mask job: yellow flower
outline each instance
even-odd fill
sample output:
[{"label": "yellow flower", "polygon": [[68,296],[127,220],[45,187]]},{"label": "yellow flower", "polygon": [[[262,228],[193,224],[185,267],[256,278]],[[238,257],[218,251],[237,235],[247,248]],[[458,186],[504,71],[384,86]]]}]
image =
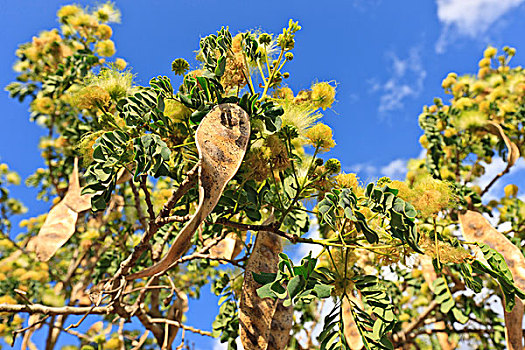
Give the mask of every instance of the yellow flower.
[{"label": "yellow flower", "polygon": [[444,135],[446,137],[451,137],[457,134],[457,130],[453,128],[447,128],[446,130],[445,128]]},{"label": "yellow flower", "polygon": [[464,130],[485,125],[488,119],[488,115],[479,111],[475,110],[470,110],[468,111],[464,111],[456,117],[455,123],[460,130]]},{"label": "yellow flower", "polygon": [[100,22],[113,22],[117,23],[121,21],[120,20],[121,15],[119,10],[115,8],[115,7],[112,3],[108,2],[106,4],[100,5],[94,13]]},{"label": "yellow flower", "polygon": [[274,97],[281,99],[289,100],[293,100],[294,96],[293,91],[288,87],[283,87],[279,89],[277,89],[275,90]]},{"label": "yellow flower", "polygon": [[490,67],[491,62],[490,58],[486,57],[482,59],[481,59],[478,64],[479,68]]},{"label": "yellow flower", "polygon": [[52,99],[48,97],[38,97],[32,102],[31,106],[34,111],[43,114],[50,114],[53,112],[54,108],[54,104]]},{"label": "yellow flower", "polygon": [[110,99],[110,95],[107,91],[102,88],[98,86],[87,86],[79,91],[74,97],[74,103],[78,108],[83,109],[91,109],[100,107],[105,106],[109,103]]},{"label": "yellow flower", "polygon": [[488,46],[486,50],[485,48],[484,54],[484,57],[487,58],[494,58],[497,53],[497,49],[491,46]]},{"label": "yellow flower", "polygon": [[448,89],[449,88],[454,84],[456,83],[457,74],[455,73],[449,73],[446,78],[442,81],[442,86],[444,89]]},{"label": "yellow flower", "polygon": [[464,109],[472,106],[473,103],[471,99],[467,97],[464,97],[460,98],[454,102],[454,106],[459,109]]},{"label": "yellow flower", "polygon": [[321,108],[324,110],[331,107],[335,99],[335,87],[326,82],[323,82],[312,85],[311,92],[312,90],[311,97],[313,104],[316,108]]},{"label": "yellow flower", "polygon": [[269,151],[269,158],[271,161],[274,170],[279,171],[285,170],[290,165],[290,161],[287,149],[285,144],[280,140],[278,136],[274,134],[267,137],[265,141],[265,145]]},{"label": "yellow flower", "polygon": [[424,134],[419,138],[419,142],[424,149],[428,148],[429,144],[428,140],[425,134]]},{"label": "yellow flower", "polygon": [[100,24],[102,25],[99,25],[95,32],[95,34],[101,38],[102,40],[106,40],[109,39],[112,35],[112,28],[109,26],[105,24]]},{"label": "yellow flower", "polygon": [[102,56],[107,57],[114,55],[116,51],[114,42],[111,40],[102,40],[104,41],[97,42],[95,45],[95,52]]},{"label": "yellow flower", "polygon": [[334,177],[335,180],[338,186],[342,188],[350,188],[356,190],[359,184],[359,181],[357,176],[355,173],[351,173],[347,174],[343,172]]},{"label": "yellow flower", "polygon": [[127,63],[124,59],[120,58],[117,58],[115,61],[115,65],[118,70],[124,70],[126,68],[127,64]]},{"label": "yellow flower", "polygon": [[0,296],[0,304],[17,304],[16,300],[10,296],[8,295],[2,295],[4,296]]},{"label": "yellow flower", "polygon": [[516,196],[518,192],[518,186],[514,184],[510,184],[506,186],[505,185],[504,190],[505,196],[511,198]]},{"label": "yellow flower", "polygon": [[57,17],[62,21],[66,18],[72,16],[74,16],[84,11],[79,6],[75,5],[65,5],[59,9],[57,13]]},{"label": "yellow flower", "polygon": [[472,86],[472,91],[478,94],[484,92],[487,86],[487,85],[485,82],[481,81],[476,81]]},{"label": "yellow flower", "polygon": [[92,16],[83,12],[79,13],[77,13],[77,14],[68,18],[68,23],[77,29],[80,27],[83,27],[94,28],[98,26],[96,19]]},{"label": "yellow flower", "polygon": [[7,182],[15,185],[19,185],[20,183],[20,177],[17,173],[13,172],[11,172],[7,174],[6,178]]},{"label": "yellow flower", "polygon": [[308,141],[308,143],[317,148],[318,148],[319,152],[326,152],[333,148],[336,144],[332,136],[332,129],[328,126],[322,123],[318,123],[306,131],[305,135]]}]

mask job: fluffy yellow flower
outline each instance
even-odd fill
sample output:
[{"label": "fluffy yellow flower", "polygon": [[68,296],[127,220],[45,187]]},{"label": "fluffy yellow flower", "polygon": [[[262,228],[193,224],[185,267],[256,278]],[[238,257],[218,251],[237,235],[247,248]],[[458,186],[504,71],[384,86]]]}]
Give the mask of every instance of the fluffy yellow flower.
[{"label": "fluffy yellow flower", "polygon": [[57,11],[57,16],[61,21],[66,18],[72,16],[74,16],[84,11],[79,6],[75,5],[66,5],[62,7]]},{"label": "fluffy yellow flower", "polygon": [[444,89],[448,89],[449,88],[454,84],[456,83],[457,74],[455,73],[449,73],[446,78],[442,81],[442,86]]},{"label": "fluffy yellow flower", "polygon": [[8,295],[2,295],[4,296],[0,296],[0,304],[17,304],[16,300],[10,296]]},{"label": "fluffy yellow flower", "polygon": [[358,186],[359,185],[359,181],[357,176],[355,173],[351,173],[347,174],[343,172],[334,177],[335,180],[338,186],[342,188],[351,188],[355,190]]},{"label": "fluffy yellow flower", "polygon": [[469,98],[467,97],[463,97],[461,98],[460,98],[454,102],[454,106],[459,109],[464,109],[472,106],[473,105],[473,101]]},{"label": "fluffy yellow flower", "polygon": [[491,61],[491,59],[487,57],[481,59],[478,64],[479,68],[490,67]]},{"label": "fluffy yellow flower", "polygon": [[110,100],[110,96],[108,92],[102,88],[98,86],[87,86],[79,91],[74,98],[74,103],[78,108],[83,109],[91,109],[104,106],[108,104]]},{"label": "fluffy yellow flower", "polygon": [[513,198],[511,197],[516,197],[517,194],[519,189],[518,190],[518,186],[514,184],[509,184],[504,187],[504,192],[506,197]]},{"label": "fluffy yellow flower", "polygon": [[120,58],[117,58],[115,61],[115,65],[118,70],[123,70],[127,67],[127,63],[124,59]]},{"label": "fluffy yellow flower", "polygon": [[100,24],[102,25],[99,25],[95,32],[95,34],[103,40],[106,40],[111,38],[113,32],[111,27],[105,24]]},{"label": "fluffy yellow flower", "polygon": [[102,56],[107,57],[114,55],[116,51],[114,42],[111,40],[102,40],[104,41],[97,42],[95,45],[95,52]]},{"label": "fluffy yellow flower", "polygon": [[336,145],[335,141],[333,139],[332,133],[332,129],[328,126],[322,123],[318,123],[306,131],[305,135],[308,141],[308,143],[317,148],[318,148],[319,152],[327,152]]},{"label": "fluffy yellow flower", "polygon": [[34,111],[43,114],[49,114],[53,112],[54,108],[54,104],[52,99],[48,97],[38,97],[32,102],[31,106]]},{"label": "fluffy yellow flower", "polygon": [[494,58],[497,53],[497,49],[491,46],[489,46],[485,49],[484,53],[484,57],[487,58]]},{"label": "fluffy yellow flower", "polygon": [[311,97],[313,103],[316,108],[321,108],[324,110],[331,107],[335,99],[335,87],[326,82],[323,82],[312,85],[311,92],[312,90]]}]

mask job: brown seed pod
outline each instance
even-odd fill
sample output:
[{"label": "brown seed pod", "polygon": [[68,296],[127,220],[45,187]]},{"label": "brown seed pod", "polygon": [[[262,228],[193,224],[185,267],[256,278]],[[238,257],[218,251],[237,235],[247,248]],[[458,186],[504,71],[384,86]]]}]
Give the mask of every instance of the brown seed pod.
[{"label": "brown seed pod", "polygon": [[91,208],[91,195],[81,195],[81,190],[79,182],[78,167],[78,160],[75,158],[73,171],[70,176],[68,189],[63,199],[55,206],[49,212],[44,223],[35,239],[31,240],[28,245],[28,250],[36,252],[37,258],[41,261],[48,261],[62,245],[66,243],[75,232],[78,213],[87,210]]},{"label": "brown seed pod", "polygon": [[[360,334],[351,311],[352,311],[352,306],[351,302],[347,298],[343,298],[342,307],[343,314],[344,334],[347,342],[351,350],[358,350],[362,349],[364,345]],[[361,299],[352,295],[347,296],[362,309],[363,305]]]},{"label": "brown seed pod", "polygon": [[[261,272],[276,273],[278,268],[279,255],[282,251],[282,245],[281,238],[273,233],[259,230],[253,250],[247,262],[241,296],[239,317],[240,321],[240,338],[245,350],[281,350],[286,348],[290,337],[290,331],[293,324],[293,307],[284,307],[281,300],[273,300],[269,298],[262,299],[258,296],[256,290],[261,286],[253,279],[252,272],[261,273]],[[269,223],[268,219],[265,224]]]},{"label": "brown seed pod", "polygon": [[197,129],[195,139],[199,155],[199,205],[191,220],[185,225],[175,240],[167,254],[160,262],[144,270],[126,277],[129,280],[151,276],[165,271],[191,247],[192,237],[199,226],[214,209],[227,184],[237,172],[245,155],[250,135],[250,123],[248,114],[236,104],[227,103],[216,106],[206,115]]},{"label": "brown seed pod", "polygon": [[[510,242],[511,241],[493,227],[482,214],[469,210],[464,214],[459,215],[459,219],[463,235],[467,240],[486,244],[493,249],[502,254],[513,276],[516,286],[525,291],[525,259],[520,249]],[[518,298],[516,298],[516,304],[510,313],[504,311],[505,321],[506,325],[505,329],[508,348],[514,350],[523,349],[522,322],[523,318],[523,302]],[[476,255],[482,257],[481,253],[477,247]]]}]

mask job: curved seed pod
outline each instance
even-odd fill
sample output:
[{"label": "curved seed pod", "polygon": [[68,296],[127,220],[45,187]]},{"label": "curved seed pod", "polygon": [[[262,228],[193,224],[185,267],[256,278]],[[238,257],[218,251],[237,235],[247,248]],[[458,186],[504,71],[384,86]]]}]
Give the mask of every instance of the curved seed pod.
[{"label": "curved seed pod", "polygon": [[160,262],[144,270],[126,277],[129,280],[151,276],[165,271],[190,248],[193,235],[199,226],[214,209],[226,185],[237,172],[241,164],[248,145],[250,134],[250,123],[248,114],[236,104],[227,103],[216,106],[206,115],[197,129],[195,137],[197,147],[199,154],[199,205],[193,217],[183,228],[175,240],[167,254]]},{"label": "curved seed pod", "polygon": [[520,157],[520,153],[519,149],[516,144],[514,144],[504,132],[503,128],[499,124],[492,121],[489,121],[485,127],[487,131],[503,139],[508,151],[507,160],[508,165],[507,166],[508,168],[512,167],[519,158]]},{"label": "curved seed pod", "polygon": [[[253,279],[252,272],[276,273],[278,268],[279,254],[283,249],[280,237],[273,233],[259,230],[252,253],[247,261],[240,303],[239,317],[240,321],[240,333],[241,341],[245,350],[278,350],[285,349],[290,337],[290,331],[293,324],[293,307],[284,307],[281,300],[263,299],[258,296],[256,290],[261,286]],[[263,224],[268,224],[274,218],[270,218]]]},{"label": "curved seed pod", "polygon": [[244,240],[246,237],[245,230],[241,236],[235,232],[229,232],[217,245],[213,246],[210,250],[210,256],[214,258],[224,259],[229,260],[233,259],[241,252],[243,245]]},{"label": "curved seed pod", "polygon": [[[463,235],[468,240],[483,243],[500,253],[504,258],[513,276],[514,282],[518,288],[525,290],[525,259],[520,249],[513,244],[502,234],[493,227],[482,214],[469,210],[465,214],[459,215],[459,219]],[[514,350],[519,350],[523,349],[522,323],[524,310],[522,301],[516,297],[516,304],[511,312],[504,311],[505,321],[506,326],[505,329],[508,348]]]},{"label": "curved seed pod", "polygon": [[[421,265],[423,277],[425,281],[428,285],[430,290],[434,293],[434,286],[433,282],[437,279],[437,275],[435,271],[432,263],[432,259],[428,256],[424,255],[420,255],[419,257]],[[457,344],[449,341],[448,333],[443,332],[438,332],[436,335],[442,350],[448,350],[455,349]],[[446,326],[445,322],[439,321],[434,324],[434,328],[437,330],[445,330]]]},{"label": "curved seed pod", "polygon": [[32,240],[28,245],[28,249],[36,252],[37,258],[41,261],[48,261],[62,245],[66,243],[75,232],[78,213],[87,210],[91,208],[91,195],[81,195],[81,190],[79,182],[78,167],[78,160],[75,158],[73,171],[70,176],[68,189],[63,199],[55,206],[50,211],[36,238]]},{"label": "curved seed pod", "polygon": [[[344,334],[347,342],[351,350],[358,350],[362,349],[364,345],[360,334],[355,322],[354,318],[352,314],[352,307],[351,302],[347,298],[343,298],[342,307],[343,315],[342,313],[344,328]],[[360,298],[355,297],[349,293],[348,298],[355,303],[361,308],[364,308]]]}]

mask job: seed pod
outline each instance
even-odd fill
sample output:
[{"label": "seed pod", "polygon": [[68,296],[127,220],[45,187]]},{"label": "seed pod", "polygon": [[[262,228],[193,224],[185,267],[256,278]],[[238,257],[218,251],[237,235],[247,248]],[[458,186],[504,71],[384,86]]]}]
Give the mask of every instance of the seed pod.
[{"label": "seed pod", "polygon": [[[459,219],[463,235],[468,241],[473,241],[485,244],[500,253],[504,258],[513,276],[514,282],[518,288],[525,290],[525,259],[520,249],[510,242],[511,241],[493,227],[482,214],[470,210],[464,214],[460,214]],[[505,321],[506,326],[505,329],[508,348],[514,350],[523,350],[522,322],[524,310],[522,301],[516,297],[516,304],[511,312],[504,311]],[[482,255],[477,247],[477,255]]]},{"label": "seed pod", "polygon": [[[263,299],[258,296],[256,290],[261,286],[253,279],[252,272],[261,273],[261,272],[276,273],[278,269],[279,254],[282,250],[281,238],[273,233],[259,230],[253,250],[247,262],[246,267],[240,303],[240,331],[241,341],[245,350],[284,350],[290,338],[290,332],[293,322],[293,307],[284,307],[281,300]],[[267,225],[270,220],[265,221]]]}]

